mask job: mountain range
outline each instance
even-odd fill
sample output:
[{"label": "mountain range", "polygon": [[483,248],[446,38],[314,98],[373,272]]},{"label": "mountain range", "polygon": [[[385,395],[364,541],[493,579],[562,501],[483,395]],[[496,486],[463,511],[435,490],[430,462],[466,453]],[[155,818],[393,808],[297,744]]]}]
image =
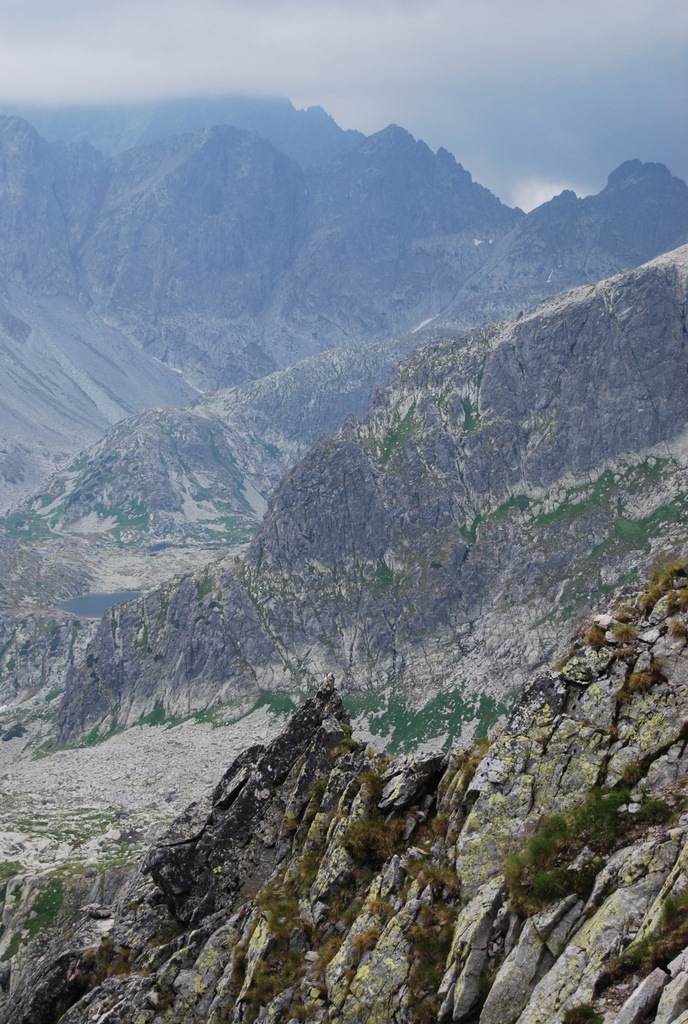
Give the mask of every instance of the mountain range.
[{"label": "mountain range", "polygon": [[[47,138],[19,117],[0,117],[0,468],[3,484],[0,558],[0,1020],[31,1024],[235,1022],[542,1024],[687,1024],[685,667],[688,561],[688,188],[661,165],[627,161],[596,196],[561,195],[526,215],[501,203],[443,149],[435,153],[393,124],[370,138],[342,130],[320,109],[236,98],[125,109],[33,111]],[[102,589],[113,603],[99,620],[59,606],[64,598]],[[211,794],[203,791],[219,765],[224,775]]]},{"label": "mountain range", "polygon": [[435,153],[395,125],[369,138],[342,138],[326,161],[304,167],[256,133],[219,125],[105,155],[84,142],[47,142],[21,118],[0,118],[0,153],[4,167],[0,193],[0,340],[6,372],[0,396],[5,509],[30,493],[87,443],[100,440],[109,425],[149,406],[184,406],[199,392],[242,384],[324,350],[401,336],[426,325],[455,332],[491,318],[513,315],[567,286],[595,280],[684,243],[688,235],[688,188],[663,167],[631,161],[618,168],[601,194],[580,200],[567,193],[527,215],[505,206],[442,149]]},{"label": "mountain range", "polygon": [[305,168],[322,163],[363,139],[363,134],[354,130],[342,130],[319,105],[297,110],[288,99],[236,95],[232,96],[185,98],[145,104],[58,107],[16,106],[0,111],[7,116],[20,116],[33,125],[48,142],[86,142],[101,152],[110,155],[176,135],[195,132],[218,125],[228,125],[260,135]]}]

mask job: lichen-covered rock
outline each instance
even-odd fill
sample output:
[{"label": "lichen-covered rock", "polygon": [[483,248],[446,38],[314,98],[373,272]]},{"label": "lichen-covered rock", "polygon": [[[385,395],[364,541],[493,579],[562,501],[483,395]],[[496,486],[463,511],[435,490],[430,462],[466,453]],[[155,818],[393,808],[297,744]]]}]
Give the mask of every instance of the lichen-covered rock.
[{"label": "lichen-covered rock", "polygon": [[335,845],[331,855],[323,862],[310,890],[310,898],[313,903],[330,898],[352,879],[355,868],[355,863],[350,855],[343,846]]},{"label": "lichen-covered rock", "polygon": [[572,894],[556,904],[526,921],[517,946],[508,956],[496,977],[480,1016],[480,1024],[514,1024],[525,1007],[535,986],[545,976],[565,947],[571,934],[583,911],[583,903],[577,894]]},{"label": "lichen-covered rock", "polygon": [[614,651],[612,647],[604,647],[599,650],[587,648],[571,657],[560,672],[561,678],[568,682],[583,685],[587,684],[598,678],[609,666],[614,656]]},{"label": "lichen-covered rock", "polygon": [[654,1024],[670,1024],[682,1015],[688,1008],[688,972],[682,971],[672,978],[663,987],[657,1008]]},{"label": "lichen-covered rock", "polygon": [[388,897],[392,889],[386,880],[390,870],[384,878],[377,876],[371,885],[368,897],[339,950],[326,968],[326,984],[330,1001],[336,1009],[341,1010],[347,998],[359,961],[357,947],[365,935],[373,936],[381,934],[385,924],[385,917],[378,905]]},{"label": "lichen-covered rock", "polygon": [[275,938],[270,929],[268,922],[267,915],[262,915],[257,921],[248,946],[244,979],[242,986],[237,997],[237,1001],[244,999],[253,981],[257,967],[263,961],[275,942]]},{"label": "lichen-covered rock", "polygon": [[[679,842],[670,839],[666,842],[651,841],[620,851],[600,873],[586,909],[591,916],[573,935],[554,965],[535,988],[527,1005],[518,1020],[518,1024],[561,1024],[565,1011],[578,1005],[591,1003],[595,993],[595,985],[605,965],[628,945],[631,931],[636,935],[644,916],[660,889],[678,852]],[[612,888],[611,896],[603,897]],[[601,899],[599,909],[593,910]]]},{"label": "lichen-covered rock", "polygon": [[222,924],[210,937],[201,950],[191,967],[180,970],[173,982],[174,989],[189,1005],[194,1007],[197,1017],[207,1011],[215,995],[216,987],[239,935],[236,923],[231,920]]},{"label": "lichen-covered rock", "polygon": [[421,907],[419,899],[409,899],[384,929],[371,952],[364,956],[358,967],[340,1011],[335,1010],[331,1017],[332,1024],[410,1024],[408,1009],[409,1003],[408,980],[411,966],[410,957],[411,946],[408,936],[408,931],[415,921]]},{"label": "lichen-covered rock", "polygon": [[400,811],[419,799],[433,781],[437,780],[446,764],[446,758],[441,754],[431,754],[420,757],[407,756],[396,759],[383,775],[384,787],[381,799],[377,807],[382,811]]},{"label": "lichen-covered rock", "polygon": [[442,1000],[439,1018],[441,1024],[450,1021],[459,1022],[467,1018],[476,1005],[481,995],[480,979],[488,960],[487,943],[493,928],[495,917],[504,899],[504,884],[501,877],[485,885],[461,912],[456,923],[453,940],[447,963],[447,968],[437,994]]}]

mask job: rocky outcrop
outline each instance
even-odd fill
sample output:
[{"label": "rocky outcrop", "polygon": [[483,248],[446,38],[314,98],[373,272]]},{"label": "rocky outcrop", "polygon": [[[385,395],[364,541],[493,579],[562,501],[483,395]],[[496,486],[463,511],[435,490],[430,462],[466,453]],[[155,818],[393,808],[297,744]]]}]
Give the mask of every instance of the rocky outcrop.
[{"label": "rocky outcrop", "polygon": [[[398,367],[386,388],[376,393],[365,421],[348,420],[336,437],[322,439],[272,493],[263,525],[243,562],[232,561],[154,592],[136,604],[119,606],[101,625],[89,659],[71,672],[60,714],[61,738],[68,739],[108,718],[124,726],[151,712],[158,700],[173,716],[221,703],[253,688],[309,692],[319,674],[336,668],[351,689],[366,689],[418,708],[441,693],[460,689],[463,723],[481,717],[481,694],[500,702],[547,658],[568,631],[567,618],[588,608],[597,594],[633,574],[664,548],[685,545],[685,475],[688,379],[685,319],[688,251],[683,248],[636,271],[560,297],[528,316],[422,349]],[[436,732],[461,731],[456,719]]]},{"label": "rocky outcrop", "polygon": [[684,788],[688,779],[688,568],[674,563],[658,570],[643,591],[625,590],[575,636],[569,653],[525,688],[502,732],[461,750],[392,760],[365,751],[354,739],[332,676],[296,714],[286,732],[266,747],[251,747],[233,763],[212,793],[181,815],[146,855],[137,874],[122,885],[107,918],[92,909],[73,934],[44,954],[16,986],[0,1015],[3,1024],[84,1024],[98,1020],[163,1024],[312,1020],[334,1024],[445,1022],[557,1024],[579,1020],[668,1024],[684,1020],[688,996],[688,815]]}]

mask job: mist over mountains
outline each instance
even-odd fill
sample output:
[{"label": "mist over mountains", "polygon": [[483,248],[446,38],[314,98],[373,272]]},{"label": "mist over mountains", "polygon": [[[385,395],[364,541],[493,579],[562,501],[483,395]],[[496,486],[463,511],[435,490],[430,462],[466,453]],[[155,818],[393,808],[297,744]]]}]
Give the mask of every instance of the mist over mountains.
[{"label": "mist over mountains", "polygon": [[361,132],[341,129],[320,105],[297,110],[289,99],[236,95],[232,96],[169,99],[155,103],[65,107],[13,106],[0,111],[5,116],[20,116],[30,123],[49,142],[86,142],[108,155],[184,133],[191,133],[217,125],[228,125],[260,135],[303,167],[309,167],[324,162],[365,137]]}]

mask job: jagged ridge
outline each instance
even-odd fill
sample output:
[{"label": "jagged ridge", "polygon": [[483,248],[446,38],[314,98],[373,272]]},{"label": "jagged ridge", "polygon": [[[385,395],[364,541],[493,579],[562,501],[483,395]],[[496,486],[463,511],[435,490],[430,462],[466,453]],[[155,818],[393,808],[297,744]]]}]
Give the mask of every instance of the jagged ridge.
[{"label": "jagged ridge", "polygon": [[0,1015],[3,1024],[77,1024],[104,1019],[164,1024],[310,1020],[340,1024],[478,1021],[482,1024],[555,1024],[575,1020],[682,1022],[688,1006],[687,839],[688,717],[688,570],[672,564],[657,573],[643,593],[626,591],[579,635],[557,668],[538,677],[525,689],[500,736],[465,751],[392,760],[366,754],[350,736],[346,714],[331,677],[268,748],[253,747],[238,758],[208,798],[190,807],[154,846],[113,907],[94,907],[72,936],[36,964]]}]

